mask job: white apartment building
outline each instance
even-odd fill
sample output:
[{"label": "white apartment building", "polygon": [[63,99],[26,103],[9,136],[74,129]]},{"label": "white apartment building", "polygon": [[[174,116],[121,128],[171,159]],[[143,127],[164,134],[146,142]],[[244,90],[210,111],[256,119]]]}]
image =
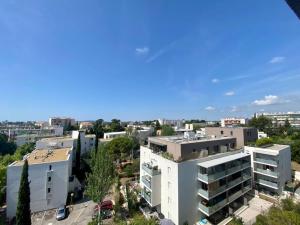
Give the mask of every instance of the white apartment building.
[{"label": "white apartment building", "polygon": [[255,113],[254,117],[264,116],[271,119],[274,126],[282,126],[284,125],[286,120],[288,120],[292,127],[296,127],[300,128],[300,112],[279,112],[273,113],[262,112],[258,113]]},{"label": "white apartment building", "polygon": [[60,126],[65,127],[70,125],[72,126],[76,124],[75,119],[66,117],[50,117],[49,120],[49,125],[52,126]]},{"label": "white apartment building", "polygon": [[[182,137],[175,136],[173,137],[161,137],[149,138],[149,143],[147,147],[141,146],[140,153],[140,185],[142,190],[141,194],[150,207],[154,207],[165,216],[165,218],[170,219],[177,225],[182,225],[185,221],[189,224],[194,224],[201,220],[206,219],[208,220],[207,224],[215,224],[221,221],[228,215],[247,203],[247,199],[244,195],[251,190],[252,186],[251,182],[250,155],[246,153],[232,149],[235,143],[235,138],[228,138],[224,137],[218,138],[186,139]],[[168,159],[165,155],[169,155],[173,154],[173,159]]]},{"label": "white apartment building", "polygon": [[254,187],[258,192],[262,192],[269,195],[276,196],[280,195],[284,189],[286,183],[291,181],[292,177],[291,170],[291,151],[290,146],[284,145],[280,145],[274,144],[274,145],[263,147],[253,147],[245,146],[245,152],[251,154],[251,160],[253,176]]},{"label": "white apartment building", "polygon": [[184,120],[176,119],[177,120],[165,119],[158,119],[159,124],[162,125],[168,125],[177,127],[178,129],[183,127]]},{"label": "white apartment building", "polygon": [[95,146],[95,142],[96,136],[92,134],[93,135],[85,135],[85,133],[81,131],[76,131],[72,131],[72,136],[59,137],[45,138],[40,140],[36,142],[36,149],[44,149],[50,147],[58,148],[62,148],[66,147],[76,149],[77,147],[77,141],[79,133],[80,132],[81,148],[81,154],[84,154],[92,150]]},{"label": "white apartment building", "polygon": [[[56,208],[66,204],[67,197],[69,190],[69,178],[72,173],[72,148],[53,149],[46,149],[36,150],[26,156],[29,166],[29,170],[30,194],[30,204],[31,212],[36,212]],[[15,217],[17,204],[20,181],[24,161],[17,161],[7,166],[7,193],[6,197],[7,205],[7,217],[11,219]]]},{"label": "white apartment building", "polygon": [[225,118],[221,119],[221,127],[232,126],[246,125],[248,123],[248,119],[242,118],[237,118],[234,117],[230,118]]},{"label": "white apartment building", "polygon": [[117,137],[126,136],[126,131],[121,131],[119,132],[110,132],[104,133],[103,138],[104,139],[112,139]]}]

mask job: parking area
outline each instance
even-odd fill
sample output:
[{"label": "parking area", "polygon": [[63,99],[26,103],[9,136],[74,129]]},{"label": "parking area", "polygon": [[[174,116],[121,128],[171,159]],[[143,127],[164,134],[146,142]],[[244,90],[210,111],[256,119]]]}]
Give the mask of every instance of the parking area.
[{"label": "parking area", "polygon": [[257,197],[253,197],[249,202],[249,207],[240,214],[238,216],[242,218],[242,219],[246,225],[254,223],[257,215],[261,214],[267,211],[272,205],[274,204],[267,201]]},{"label": "parking area", "polygon": [[95,205],[96,205],[94,202],[90,201],[83,201],[81,202],[76,204],[72,206],[68,206],[69,213],[67,218],[63,220],[59,221],[56,220],[56,211],[54,210],[50,210],[43,212],[37,213],[32,216],[32,225],[87,225],[92,219],[93,214]]}]

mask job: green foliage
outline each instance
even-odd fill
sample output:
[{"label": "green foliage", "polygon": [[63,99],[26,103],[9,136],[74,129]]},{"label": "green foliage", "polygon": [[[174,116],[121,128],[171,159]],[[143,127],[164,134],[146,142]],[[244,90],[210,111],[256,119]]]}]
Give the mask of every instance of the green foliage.
[{"label": "green foliage", "polygon": [[76,152],[75,169],[77,175],[78,175],[80,171],[80,165],[81,149],[81,136],[79,131],[77,142]]},{"label": "green foliage", "polygon": [[12,142],[10,142],[8,141],[8,137],[4,134],[0,134],[0,155],[11,154],[13,154],[14,153],[16,149],[16,145]]},{"label": "green foliage", "polygon": [[129,224],[132,225],[155,225],[159,224],[154,220],[156,219],[149,219],[149,220],[147,219],[142,215],[137,214],[137,215],[133,217],[133,218],[130,222]]},{"label": "green foliage", "polygon": [[19,191],[17,207],[16,216],[16,225],[31,225],[31,221],[30,202],[30,190],[28,178],[28,161],[26,160],[25,159],[24,163],[21,176]]},{"label": "green foliage", "polygon": [[[92,154],[92,158],[93,164],[91,169],[91,173],[87,175],[86,182],[87,180],[86,194],[95,202],[102,202],[104,198],[108,193],[108,192],[112,185],[115,179],[114,178],[115,173],[114,170],[114,166],[112,158],[108,151],[108,150],[105,146],[101,145],[98,151],[93,151]],[[101,222],[101,218],[98,218],[98,222]]]},{"label": "green foliage", "polygon": [[115,138],[106,144],[106,146],[110,154],[116,159],[124,158],[130,154],[132,149],[133,149],[133,142],[131,138],[124,136],[126,137],[119,137]]},{"label": "green foliage", "polygon": [[281,203],[279,207],[271,207],[269,211],[264,215],[260,215],[256,217],[256,221],[255,225],[277,225],[288,224],[299,225],[300,223],[300,212],[299,214],[300,203],[295,203],[294,204],[293,199],[289,198],[281,201]]},{"label": "green foliage", "polygon": [[264,116],[258,116],[260,117],[255,117],[250,120],[249,122],[249,126],[254,127],[260,130],[261,131],[267,132],[267,131],[271,126],[272,128],[272,123],[271,119],[268,118]]},{"label": "green foliage", "polygon": [[256,142],[256,146],[262,146],[270,144],[274,143],[272,142],[274,141],[270,138],[260,138],[262,139],[257,139]]},{"label": "green foliage", "polygon": [[175,132],[173,128],[171,126],[167,125],[163,125],[161,129],[161,136],[171,136],[175,134]]},{"label": "green foliage", "polygon": [[167,158],[165,159],[173,160],[174,158],[172,154],[168,152],[162,152],[162,157]]},{"label": "green foliage", "polygon": [[129,215],[131,216],[136,212],[138,211],[138,202],[136,194],[131,190],[130,189],[128,184],[126,184],[126,192],[128,207]]},{"label": "green foliage", "polygon": [[124,131],[124,127],[121,126],[121,121],[117,119],[112,119],[110,124],[110,128],[111,132],[115,132]]},{"label": "green foliage", "polygon": [[244,223],[242,219],[241,218],[233,217],[232,221],[229,221],[231,222],[227,225],[243,225]]}]

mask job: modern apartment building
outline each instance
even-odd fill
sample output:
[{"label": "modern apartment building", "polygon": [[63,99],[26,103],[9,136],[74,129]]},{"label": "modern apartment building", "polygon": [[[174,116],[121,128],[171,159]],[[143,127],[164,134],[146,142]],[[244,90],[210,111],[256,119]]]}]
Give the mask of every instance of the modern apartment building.
[{"label": "modern apartment building", "polygon": [[81,131],[72,131],[72,136],[57,137],[45,138],[42,139],[36,142],[36,149],[43,149],[51,147],[56,148],[64,148],[64,147],[76,149],[77,147],[77,141],[79,133],[80,133],[81,147],[81,154],[87,153],[88,152],[92,150],[95,146],[95,142],[96,136],[94,135],[85,135],[85,133]]},{"label": "modern apartment building", "polygon": [[65,127],[71,125],[71,126],[75,125],[75,119],[71,118],[63,117],[50,117],[49,120],[49,125],[52,126],[60,126]]},{"label": "modern apartment building", "polygon": [[283,126],[285,123],[287,119],[293,128],[294,127],[300,128],[300,112],[283,112],[271,113],[264,112],[260,113],[255,113],[254,117],[264,116],[271,119],[274,126]]},{"label": "modern apartment building", "polygon": [[292,177],[291,172],[291,153],[290,146],[284,145],[278,145],[274,144],[269,146],[263,147],[253,147],[245,146],[245,152],[250,154],[251,158],[254,186],[257,191],[265,193],[273,196],[280,195],[284,189],[286,182],[290,182]]},{"label": "modern apartment building", "polygon": [[[66,202],[70,184],[69,179],[72,173],[72,148],[63,148],[54,150],[48,149],[35,150],[23,158],[27,158],[29,166],[30,196],[30,204],[31,212],[36,212],[56,208],[67,203]],[[21,161],[17,161],[9,165],[7,169],[7,187],[6,189],[7,193],[6,197],[7,205],[7,218],[12,219],[16,213],[20,181],[24,160]]]},{"label": "modern apartment building", "polygon": [[226,137],[232,137],[236,138],[237,146],[235,146],[239,149],[246,145],[247,145],[247,143],[256,141],[258,137],[258,132],[256,128],[244,127],[205,127],[205,132],[207,136]]},{"label": "modern apartment building", "polygon": [[221,127],[231,126],[235,126],[246,125],[248,123],[248,119],[244,118],[238,118],[232,117],[234,118],[225,118],[221,119]]},{"label": "modern apartment building", "polygon": [[148,146],[141,146],[140,157],[140,183],[142,191],[142,196],[146,201],[150,207],[154,207],[168,219],[170,219],[177,225],[182,225],[185,221],[189,224],[194,224],[202,219],[207,219],[211,225],[219,222],[242,205],[247,203],[245,195],[251,188],[251,184],[250,155],[234,149],[236,143],[235,138],[227,137],[192,139],[175,136],[171,137],[152,137],[148,139]]}]

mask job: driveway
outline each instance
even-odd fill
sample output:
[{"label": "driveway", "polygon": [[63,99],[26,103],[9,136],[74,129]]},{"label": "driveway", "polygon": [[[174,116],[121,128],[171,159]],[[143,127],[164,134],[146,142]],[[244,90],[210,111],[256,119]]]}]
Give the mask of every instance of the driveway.
[{"label": "driveway", "polygon": [[90,201],[85,201],[76,204],[67,208],[69,208],[69,214],[67,218],[58,222],[55,218],[56,214],[55,216],[56,211],[54,210],[50,210],[43,212],[37,213],[32,216],[32,225],[86,225],[92,220],[93,210],[96,204],[94,202]]},{"label": "driveway", "polygon": [[245,224],[245,225],[249,225],[254,223],[256,220],[256,216],[265,212],[269,210],[269,208],[274,204],[267,201],[257,197],[253,197],[248,203],[249,203],[249,207],[240,214],[239,213],[238,217],[241,217]]}]

